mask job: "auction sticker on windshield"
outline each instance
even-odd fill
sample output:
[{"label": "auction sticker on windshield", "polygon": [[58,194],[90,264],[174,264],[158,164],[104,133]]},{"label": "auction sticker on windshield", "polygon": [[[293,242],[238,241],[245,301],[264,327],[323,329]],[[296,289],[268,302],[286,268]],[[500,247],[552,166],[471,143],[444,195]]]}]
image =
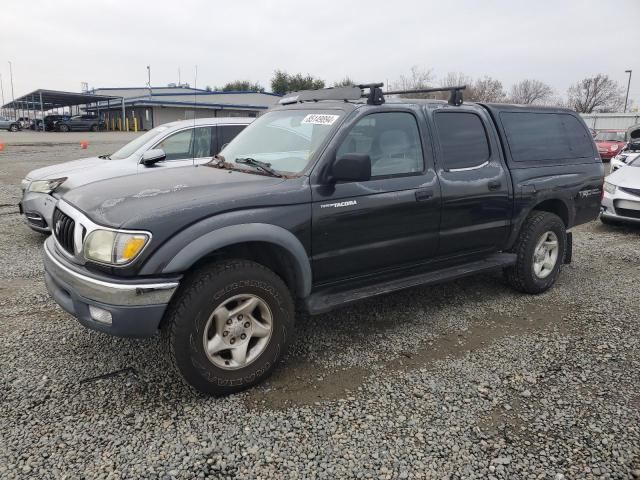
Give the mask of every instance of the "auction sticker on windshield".
[{"label": "auction sticker on windshield", "polygon": [[339,115],[321,114],[308,114],[302,121],[301,123],[305,124],[328,125],[332,125],[339,117]]}]

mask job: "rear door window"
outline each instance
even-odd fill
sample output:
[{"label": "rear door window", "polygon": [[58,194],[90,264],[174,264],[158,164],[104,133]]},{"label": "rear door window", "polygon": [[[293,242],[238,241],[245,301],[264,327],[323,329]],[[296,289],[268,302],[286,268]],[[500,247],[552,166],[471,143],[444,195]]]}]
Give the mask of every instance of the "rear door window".
[{"label": "rear door window", "polygon": [[231,142],[247,125],[219,125],[218,128],[218,134],[219,138],[218,142],[219,144],[219,149],[222,150],[223,146]]},{"label": "rear door window", "polygon": [[490,158],[490,149],[485,128],[479,116],[469,112],[439,112],[434,116],[440,145],[442,152],[442,167],[447,170],[457,170],[482,167]]},{"label": "rear door window", "polygon": [[516,162],[520,162],[568,159],[578,157],[589,157],[593,155],[592,140],[590,134],[580,123],[576,118],[569,114],[555,113],[520,112],[502,112],[500,115],[508,141],[512,157]]},{"label": "rear door window", "polygon": [[215,127],[200,127],[195,129],[193,140],[193,149],[190,155],[194,158],[212,157],[216,152],[215,151]]}]

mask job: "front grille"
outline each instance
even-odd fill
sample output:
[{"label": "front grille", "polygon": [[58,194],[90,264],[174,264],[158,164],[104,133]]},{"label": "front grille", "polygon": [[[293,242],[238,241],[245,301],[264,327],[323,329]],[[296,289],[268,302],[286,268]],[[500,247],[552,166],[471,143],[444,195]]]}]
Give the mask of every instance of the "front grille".
[{"label": "front grille", "polygon": [[53,225],[52,223],[53,234],[60,245],[69,253],[73,255],[74,253],[74,237],[75,221],[57,208],[55,208],[52,219]]},{"label": "front grille", "polygon": [[640,189],[629,188],[625,187],[617,187],[622,191],[623,191],[632,195],[639,196],[640,198]]}]

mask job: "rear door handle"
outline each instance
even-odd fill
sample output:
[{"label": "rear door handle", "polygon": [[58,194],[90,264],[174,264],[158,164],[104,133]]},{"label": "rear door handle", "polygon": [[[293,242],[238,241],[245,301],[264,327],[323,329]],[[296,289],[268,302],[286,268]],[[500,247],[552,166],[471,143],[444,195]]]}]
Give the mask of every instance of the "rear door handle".
[{"label": "rear door handle", "polygon": [[433,196],[433,190],[422,189],[416,191],[415,194],[416,201],[426,201],[432,198]]},{"label": "rear door handle", "polygon": [[493,180],[488,183],[488,187],[490,191],[498,190],[501,186],[501,182],[498,180]]}]

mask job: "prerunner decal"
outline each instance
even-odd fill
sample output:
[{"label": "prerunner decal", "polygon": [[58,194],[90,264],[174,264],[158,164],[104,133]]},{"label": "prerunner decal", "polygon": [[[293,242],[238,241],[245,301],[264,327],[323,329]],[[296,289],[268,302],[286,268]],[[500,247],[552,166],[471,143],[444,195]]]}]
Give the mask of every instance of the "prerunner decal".
[{"label": "prerunner decal", "polygon": [[339,115],[321,114],[309,114],[300,122],[304,124],[327,125],[332,125],[339,117]]}]

